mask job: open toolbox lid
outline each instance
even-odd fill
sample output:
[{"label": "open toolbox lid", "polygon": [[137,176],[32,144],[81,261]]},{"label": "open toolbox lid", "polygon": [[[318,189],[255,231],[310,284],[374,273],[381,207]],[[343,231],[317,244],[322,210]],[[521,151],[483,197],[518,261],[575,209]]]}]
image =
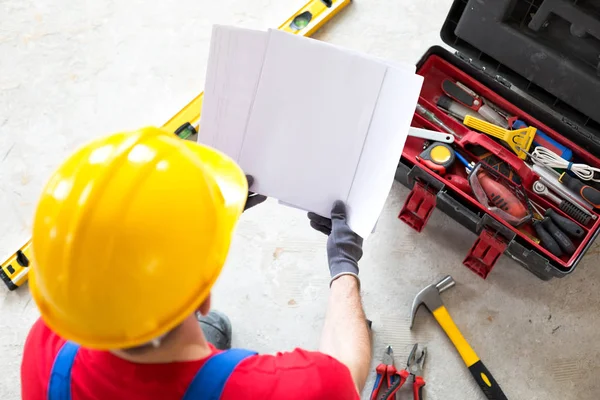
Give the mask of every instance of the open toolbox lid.
[{"label": "open toolbox lid", "polygon": [[600,0],[454,0],[441,32],[442,41],[456,49],[459,57],[473,65],[508,90],[505,97],[530,114],[538,116],[552,128],[589,151],[596,156],[600,155]]}]

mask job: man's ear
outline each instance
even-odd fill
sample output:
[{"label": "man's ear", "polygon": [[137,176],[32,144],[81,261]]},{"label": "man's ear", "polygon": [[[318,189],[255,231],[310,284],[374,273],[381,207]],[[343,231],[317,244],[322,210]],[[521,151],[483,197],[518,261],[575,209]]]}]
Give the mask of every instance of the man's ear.
[{"label": "man's ear", "polygon": [[209,292],[209,294],[205,300],[199,307],[197,311],[202,315],[204,316],[208,314],[210,310],[211,306],[211,295]]}]

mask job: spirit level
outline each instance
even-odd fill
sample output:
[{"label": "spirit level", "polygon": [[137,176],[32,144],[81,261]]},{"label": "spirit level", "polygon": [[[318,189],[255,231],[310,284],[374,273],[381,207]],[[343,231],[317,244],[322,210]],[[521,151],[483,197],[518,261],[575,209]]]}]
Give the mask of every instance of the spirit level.
[{"label": "spirit level", "polygon": [[27,243],[18,250],[0,265],[0,278],[7,286],[10,290],[14,290],[26,282],[29,269],[32,261],[31,252],[32,252],[31,245],[31,238]]}]

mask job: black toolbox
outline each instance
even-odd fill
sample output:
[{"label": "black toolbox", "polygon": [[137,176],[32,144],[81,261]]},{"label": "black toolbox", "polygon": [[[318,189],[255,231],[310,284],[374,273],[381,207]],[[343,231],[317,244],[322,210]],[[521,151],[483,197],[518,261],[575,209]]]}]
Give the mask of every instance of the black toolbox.
[{"label": "black toolbox", "polygon": [[[439,109],[436,104],[442,94],[441,82],[448,79],[461,83],[498,107],[519,118],[571,150],[574,161],[600,168],[600,141],[600,0],[454,0],[441,32],[442,40],[457,50],[454,55],[438,45],[430,48],[417,65],[417,73],[425,77],[419,102],[447,125],[462,133],[473,131]],[[423,149],[423,139],[408,137],[396,173],[395,179],[412,190],[399,217],[418,231],[424,228],[435,206],[479,236],[464,261],[465,265],[485,279],[502,253],[508,255],[542,280],[565,276],[573,272],[600,231],[600,209],[592,209],[593,219],[586,225],[580,225],[585,233],[580,239],[572,240],[577,250],[571,255],[555,256],[531,237],[536,235],[532,228],[513,226],[487,210],[463,185],[467,174],[461,163],[455,163],[449,174],[441,175],[416,160]],[[527,168],[520,180],[527,195],[538,204],[569,218],[556,204],[532,191],[532,183],[539,177]],[[441,128],[415,112],[413,126],[444,132]],[[520,159],[506,148],[497,155],[514,166]],[[461,152],[460,144],[454,143],[455,148]]]}]

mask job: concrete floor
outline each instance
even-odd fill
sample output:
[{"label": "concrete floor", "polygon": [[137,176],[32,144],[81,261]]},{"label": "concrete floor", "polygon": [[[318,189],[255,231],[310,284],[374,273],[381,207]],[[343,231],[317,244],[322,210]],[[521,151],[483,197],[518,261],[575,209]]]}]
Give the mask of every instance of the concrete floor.
[{"label": "concrete floor", "polygon": [[[218,23],[257,28],[275,27],[303,4],[303,0],[243,0],[156,2],[103,0],[76,2],[61,0],[3,0],[0,9],[0,254],[11,254],[29,236],[33,209],[42,185],[52,169],[80,143],[105,133],[163,123],[202,90],[211,25]],[[600,268],[600,246],[594,245],[573,276],[544,283],[508,259],[503,257],[487,280],[480,279],[460,263],[476,237],[437,211],[422,234],[417,234],[396,218],[408,191],[395,183],[376,231],[367,243],[361,269],[364,304],[373,325],[376,363],[385,345],[393,345],[398,365],[402,365],[414,341],[426,343],[430,351],[425,371],[427,399],[481,399],[483,398],[449,341],[431,317],[422,311],[412,333],[408,328],[411,299],[423,287],[450,272],[458,285],[442,296],[456,322],[511,399],[598,399],[600,392],[600,329]],[[303,213],[270,202],[243,215],[226,268],[215,289],[215,306],[229,314],[234,322],[235,344],[265,352],[291,349],[297,346],[316,349],[325,309],[328,277],[323,237],[310,229]],[[389,59],[416,62],[429,46],[440,43],[438,34],[451,0],[358,0],[320,31],[317,38]],[[38,314],[26,287],[12,293],[0,288],[0,399],[19,399],[19,365],[25,335]],[[399,398],[412,398],[406,389]]]}]

